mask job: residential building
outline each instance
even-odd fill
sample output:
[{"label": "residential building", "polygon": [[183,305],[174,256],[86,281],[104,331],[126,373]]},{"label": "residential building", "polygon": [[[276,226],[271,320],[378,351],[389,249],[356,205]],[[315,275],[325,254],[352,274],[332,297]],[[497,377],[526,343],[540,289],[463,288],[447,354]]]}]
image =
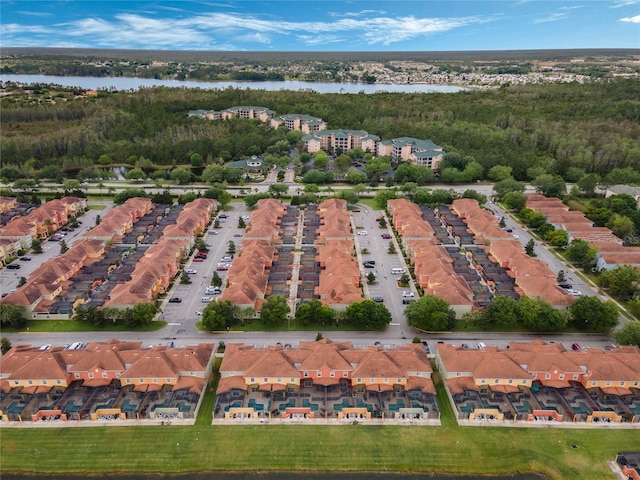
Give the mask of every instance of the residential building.
[{"label": "residential building", "polygon": [[234,106],[221,111],[205,110],[191,110],[188,112],[188,116],[210,120],[228,120],[232,118],[256,119],[263,123],[268,123],[273,117],[275,112],[265,107],[257,106]]},{"label": "residential building", "polygon": [[442,147],[437,145],[430,140],[422,140],[410,137],[399,137],[392,139],[378,142],[376,153],[379,156],[390,156],[394,162],[404,161],[427,167],[437,171],[441,162],[444,158],[445,153]]},{"label": "residential building", "polygon": [[313,154],[321,150],[331,154],[339,155],[354,149],[360,149],[366,152],[375,152],[377,144],[381,138],[363,131],[355,130],[341,130],[322,130],[302,137],[305,149],[308,153]]},{"label": "residential building", "polygon": [[326,123],[321,118],[300,114],[287,114],[281,116],[275,117],[271,119],[270,124],[272,128],[276,128],[283,126],[288,130],[299,131],[306,135],[312,134],[314,132],[325,130],[327,127]]}]

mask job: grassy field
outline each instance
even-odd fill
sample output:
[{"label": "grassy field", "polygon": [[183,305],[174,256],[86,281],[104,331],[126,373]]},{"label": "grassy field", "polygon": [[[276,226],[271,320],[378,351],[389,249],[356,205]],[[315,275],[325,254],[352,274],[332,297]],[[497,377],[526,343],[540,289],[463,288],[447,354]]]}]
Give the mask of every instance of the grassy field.
[{"label": "grassy field", "polygon": [[589,430],[496,428],[444,426],[439,427],[373,426],[356,425],[342,426],[224,426],[196,425],[191,427],[173,426],[21,429],[3,429],[0,444],[3,472],[91,473],[120,472],[167,472],[245,470],[378,471],[471,473],[478,474],[526,472],[540,472],[554,479],[600,480],[612,477],[606,464],[621,450],[635,450],[640,446],[640,435],[637,430],[603,431]]}]

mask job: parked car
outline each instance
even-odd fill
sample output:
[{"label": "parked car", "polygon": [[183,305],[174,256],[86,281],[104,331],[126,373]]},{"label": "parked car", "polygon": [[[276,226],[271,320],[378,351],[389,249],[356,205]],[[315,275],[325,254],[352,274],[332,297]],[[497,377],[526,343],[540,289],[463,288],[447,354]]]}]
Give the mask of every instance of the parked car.
[{"label": "parked car", "polygon": [[385,233],[380,236],[384,239],[390,239],[392,238],[391,234],[387,233]]},{"label": "parked car", "polygon": [[12,263],[12,264],[7,265],[6,269],[12,269],[16,270],[21,268],[21,265]]},{"label": "parked car", "polygon": [[216,231],[214,230],[210,230],[209,229],[208,234],[213,235],[218,235],[220,234]]},{"label": "parked car", "polygon": [[226,255],[221,258],[222,263],[223,262],[229,262],[233,260],[233,255]]},{"label": "parked car", "polygon": [[401,293],[401,297],[404,298],[412,298],[414,297],[414,293],[410,291],[402,291]]},{"label": "parked car", "polygon": [[197,274],[197,270],[193,269],[192,269],[188,268],[190,269],[185,269],[185,272],[188,274]]},{"label": "parked car", "polygon": [[202,315],[202,311],[200,310],[196,310],[196,315],[198,316]]},{"label": "parked car", "polygon": [[571,289],[567,289],[566,292],[567,293],[573,296],[577,297],[582,295],[583,294],[579,291]]},{"label": "parked car", "polygon": [[512,233],[513,231],[513,229],[511,228],[505,228],[505,231],[509,233]]},{"label": "parked car", "polygon": [[205,294],[209,295],[210,294],[220,294],[221,292],[221,291],[220,287],[212,286],[208,286],[207,288],[206,286]]},{"label": "parked car", "polygon": [[51,344],[46,344],[44,345],[43,345],[38,349],[42,351],[49,350],[51,348]]},{"label": "parked car", "polygon": [[359,232],[358,230],[358,235],[361,236],[369,235],[367,234],[369,233],[365,230],[360,230]]},{"label": "parked car", "polygon": [[423,346],[426,353],[428,354],[432,353],[430,351],[430,348],[427,342],[426,341],[422,341]]},{"label": "parked car", "polygon": [[484,350],[486,348],[486,344],[484,342],[480,342],[477,344],[477,348],[480,350]]},{"label": "parked car", "polygon": [[572,345],[572,349],[576,351],[578,351],[582,349],[582,347],[577,343],[573,343]]},{"label": "parked car", "polygon": [[384,302],[384,298],[380,296],[376,296],[372,297],[372,300],[377,303],[382,303]]},{"label": "parked car", "polygon": [[25,256],[18,259],[21,261],[31,261],[32,259],[31,257]]},{"label": "parked car", "polygon": [[233,235],[234,237],[238,238],[242,237],[242,234],[237,233]]},{"label": "parked car", "polygon": [[219,264],[216,268],[217,271],[228,271],[229,269],[229,265],[227,264],[221,265]]},{"label": "parked car", "polygon": [[204,296],[201,298],[201,302],[206,303],[208,303],[212,301],[213,299],[212,297],[208,296]]},{"label": "parked car", "polygon": [[204,260],[204,258],[200,257],[196,257],[198,256],[194,257],[193,262],[200,263],[198,262],[203,262]]},{"label": "parked car", "polygon": [[363,264],[364,268],[375,268],[375,264],[371,264],[371,263],[364,262]]},{"label": "parked car", "polygon": [[179,297],[173,297],[169,299],[169,303],[181,303],[182,301],[183,300]]},{"label": "parked car", "polygon": [[568,283],[560,283],[559,286],[564,289],[572,289],[572,284]]}]

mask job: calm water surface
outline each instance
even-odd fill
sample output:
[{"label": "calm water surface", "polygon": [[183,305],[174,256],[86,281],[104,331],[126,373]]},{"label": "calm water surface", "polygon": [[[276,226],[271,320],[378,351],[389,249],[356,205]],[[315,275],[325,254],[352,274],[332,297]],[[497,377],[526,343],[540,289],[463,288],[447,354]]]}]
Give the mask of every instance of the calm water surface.
[{"label": "calm water surface", "polygon": [[221,89],[232,88],[274,91],[285,90],[312,90],[318,93],[365,93],[369,94],[379,92],[416,93],[427,93],[436,92],[451,93],[465,90],[461,87],[444,85],[410,84],[406,85],[386,84],[332,83],[293,81],[241,82],[235,81],[207,82],[168,80],[122,77],[91,77],[39,75],[3,74],[0,77],[1,82],[12,82],[26,84],[34,83],[62,85],[68,87],[79,87],[85,89],[137,90],[141,88],[158,86],[210,89]]}]

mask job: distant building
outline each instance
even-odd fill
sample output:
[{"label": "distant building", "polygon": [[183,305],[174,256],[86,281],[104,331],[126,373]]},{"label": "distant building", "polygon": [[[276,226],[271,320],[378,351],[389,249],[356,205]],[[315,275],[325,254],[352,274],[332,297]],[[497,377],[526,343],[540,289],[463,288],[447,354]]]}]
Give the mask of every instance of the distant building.
[{"label": "distant building", "polygon": [[232,118],[257,119],[264,123],[269,122],[273,117],[275,112],[265,107],[255,106],[235,106],[221,111],[205,110],[191,110],[188,112],[188,116],[210,120],[228,120]]},{"label": "distant building", "polygon": [[407,161],[414,164],[428,167],[435,171],[438,170],[439,165],[444,158],[445,153],[442,147],[435,144],[430,140],[421,140],[409,137],[401,137],[383,141],[378,143],[376,152],[378,156],[389,156],[395,161]]},{"label": "distant building", "polygon": [[304,134],[310,134],[314,132],[321,131],[326,129],[326,122],[319,118],[301,114],[288,114],[280,116],[271,119],[270,124],[272,128],[276,128],[283,126],[288,130],[293,130],[302,132]]},{"label": "distant building", "polygon": [[360,149],[367,152],[375,152],[380,138],[364,131],[354,130],[327,130],[319,131],[303,137],[304,147],[308,153],[313,154],[321,150],[331,154],[341,154],[354,149]]}]

